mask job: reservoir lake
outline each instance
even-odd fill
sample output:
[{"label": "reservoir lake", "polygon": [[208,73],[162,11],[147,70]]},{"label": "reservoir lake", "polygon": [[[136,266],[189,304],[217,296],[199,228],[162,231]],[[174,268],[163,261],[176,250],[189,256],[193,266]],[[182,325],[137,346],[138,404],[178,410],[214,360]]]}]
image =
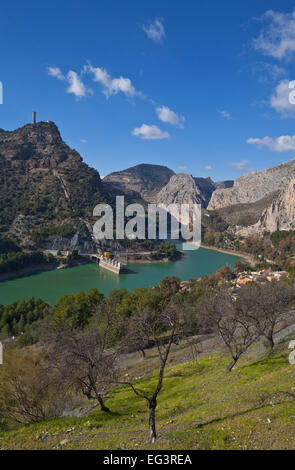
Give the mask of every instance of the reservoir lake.
[{"label": "reservoir lake", "polygon": [[215,273],[221,266],[228,266],[232,268],[237,260],[241,260],[240,257],[203,248],[195,250],[184,251],[185,257],[179,261],[163,263],[128,263],[129,273],[117,275],[102,268],[96,263],[92,263],[64,269],[31,273],[12,279],[0,281],[0,304],[4,305],[20,299],[27,299],[31,297],[40,298],[53,305],[65,294],[71,294],[81,291],[88,291],[92,288],[96,288],[102,293],[106,295],[112,290],[124,288],[128,290],[138,287],[147,287],[156,285],[160,280],[167,276],[178,276],[182,281]]}]

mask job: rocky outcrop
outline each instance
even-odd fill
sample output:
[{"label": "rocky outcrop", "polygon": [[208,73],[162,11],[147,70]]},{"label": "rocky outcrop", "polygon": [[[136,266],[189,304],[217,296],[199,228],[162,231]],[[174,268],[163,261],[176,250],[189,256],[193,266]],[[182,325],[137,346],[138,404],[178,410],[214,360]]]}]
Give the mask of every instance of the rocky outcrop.
[{"label": "rocky outcrop", "polygon": [[53,238],[48,242],[47,249],[50,250],[71,250],[69,251],[77,250],[80,254],[87,253],[96,253],[97,249],[93,243],[91,238],[87,232],[77,232],[74,236],[70,238],[66,237],[59,237]]},{"label": "rocky outcrop", "polygon": [[224,182],[214,182],[209,176],[208,178],[194,177],[189,174],[177,174],[172,176],[167,185],[160,190],[156,196],[156,202],[165,204],[178,203],[176,204],[187,203],[200,203],[203,207],[207,207],[213,192],[217,187],[226,187],[234,183],[230,181]]},{"label": "rocky outcrop", "polygon": [[271,205],[265,210],[257,223],[249,227],[241,228],[237,226],[237,233],[243,235],[249,235],[255,233],[261,233],[265,231],[272,232],[279,230],[295,230],[295,177],[289,184],[286,190],[281,192],[277,198],[275,198]]},{"label": "rocky outcrop", "polygon": [[60,236],[52,237],[46,241],[42,243],[42,249],[45,249],[49,251],[64,251],[68,250],[71,251],[76,250],[80,254],[85,254],[96,253],[98,248],[105,251],[119,251],[124,252],[125,250],[124,246],[119,243],[121,242],[114,240],[104,240],[99,242],[93,239],[92,234],[87,227],[85,226],[71,236]]},{"label": "rocky outcrop", "polygon": [[10,228],[10,233],[14,236],[19,237],[23,237],[31,230],[34,225],[34,218],[30,216],[24,216],[23,214],[19,214],[14,220]]},{"label": "rocky outcrop", "polygon": [[56,125],[50,121],[44,121],[35,125],[28,124],[14,131],[8,131],[0,130],[0,156],[2,161],[6,161],[13,168],[18,168],[27,171],[38,169],[43,169],[47,170],[59,167],[62,168],[71,165],[71,167],[77,167],[81,164],[82,160],[81,156],[74,150],[70,149],[63,141]]},{"label": "rocky outcrop", "polygon": [[173,175],[167,185],[163,187],[156,197],[156,202],[167,205],[172,204],[197,203],[204,205],[205,203],[205,199],[196,183],[195,178],[188,174],[177,174]]},{"label": "rocky outcrop", "polygon": [[136,195],[147,201],[152,201],[155,195],[162,187],[166,185],[174,174],[173,170],[161,165],[141,164],[121,171],[115,172],[110,174],[103,179],[103,183],[119,195],[121,190],[124,193],[126,191],[132,192]]},{"label": "rocky outcrop", "polygon": [[276,191],[280,191],[290,183],[291,179],[295,177],[295,159],[290,161],[262,171],[251,172],[236,179],[232,188],[222,189],[216,189],[213,193],[208,206],[209,211],[237,204],[244,204],[256,202]]}]

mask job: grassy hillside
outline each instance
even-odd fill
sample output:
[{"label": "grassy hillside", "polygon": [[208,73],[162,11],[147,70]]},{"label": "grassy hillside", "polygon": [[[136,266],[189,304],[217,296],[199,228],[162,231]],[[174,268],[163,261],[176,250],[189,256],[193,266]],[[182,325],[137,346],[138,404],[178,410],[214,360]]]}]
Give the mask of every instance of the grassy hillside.
[{"label": "grassy hillside", "polygon": [[[3,425],[0,435],[0,449],[194,449],[295,449],[295,366],[288,363],[288,340],[276,346],[276,351],[272,356],[254,361],[246,358],[230,373],[225,373],[225,368],[228,363],[228,357],[220,353],[209,354],[198,359],[168,367],[163,389],[158,397],[157,422],[159,438],[155,445],[149,443],[147,431],[147,415],[145,402],[136,396],[124,385],[111,390],[108,406],[112,411],[108,414],[94,409],[89,416],[81,418],[63,418],[27,425],[14,430],[5,430]],[[156,359],[154,352],[150,351],[146,360],[131,361],[125,363],[127,373],[140,376],[143,370],[154,368]],[[141,389],[147,391],[156,379],[152,373],[135,382]],[[179,356],[172,355],[171,361],[175,361]]]}]

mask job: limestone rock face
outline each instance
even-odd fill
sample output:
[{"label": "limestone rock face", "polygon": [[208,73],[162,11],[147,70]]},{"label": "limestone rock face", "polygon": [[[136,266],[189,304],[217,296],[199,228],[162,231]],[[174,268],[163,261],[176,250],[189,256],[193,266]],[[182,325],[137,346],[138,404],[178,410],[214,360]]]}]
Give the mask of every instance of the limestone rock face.
[{"label": "limestone rock face", "polygon": [[232,188],[222,189],[216,189],[213,193],[208,206],[209,211],[237,204],[243,204],[252,203],[257,201],[276,191],[280,191],[286,187],[295,176],[295,159],[290,161],[265,170],[248,173],[236,179]]},{"label": "limestone rock face", "polygon": [[163,187],[156,197],[156,202],[167,205],[172,204],[197,203],[205,205],[205,199],[196,183],[194,178],[188,174],[177,174],[172,176],[170,180],[167,185]]},{"label": "limestone rock face", "polygon": [[184,174],[180,173],[172,176],[167,185],[162,188],[158,193],[156,197],[156,202],[166,204],[177,203],[175,204],[190,203],[200,203],[203,207],[207,207],[212,194],[218,186],[223,188],[230,187],[233,183],[233,181],[215,182],[210,178],[194,177],[189,174]]},{"label": "limestone rock face", "polygon": [[248,235],[254,233],[261,233],[265,231],[273,232],[279,230],[295,230],[295,178],[293,178],[289,184],[286,190],[281,192],[277,198],[275,198],[271,205],[265,210],[257,223],[249,227],[242,228],[238,228],[237,233],[243,235]]}]

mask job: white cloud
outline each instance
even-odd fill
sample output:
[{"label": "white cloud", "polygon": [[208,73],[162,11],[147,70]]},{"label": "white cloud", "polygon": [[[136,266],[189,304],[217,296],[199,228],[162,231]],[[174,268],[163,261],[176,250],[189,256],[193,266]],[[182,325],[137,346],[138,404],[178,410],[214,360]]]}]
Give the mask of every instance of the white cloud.
[{"label": "white cloud", "polygon": [[231,162],[230,165],[234,167],[238,170],[240,171],[244,170],[246,165],[248,164],[248,160],[242,160],[238,162]]},{"label": "white cloud", "polygon": [[273,108],[284,117],[292,115],[295,111],[295,105],[290,103],[289,98],[290,92],[293,91],[289,87],[290,80],[284,79],[279,82],[270,98],[270,106]]},{"label": "white cloud", "polygon": [[232,118],[229,112],[228,112],[224,110],[217,110],[217,111],[220,115],[226,119],[231,120]]},{"label": "white cloud", "polygon": [[254,144],[259,148],[267,147],[273,151],[278,152],[294,151],[295,149],[295,135],[289,136],[291,135],[288,135],[284,136],[280,136],[276,138],[272,138],[268,136],[267,136],[263,138],[252,138],[252,137],[247,140],[247,143],[252,144]]},{"label": "white cloud", "polygon": [[150,39],[154,41],[154,42],[161,43],[163,38],[165,37],[165,28],[164,28],[162,20],[158,18],[155,19],[155,20],[148,25],[143,25],[143,29],[148,37]]},{"label": "white cloud", "polygon": [[68,84],[67,93],[69,93],[73,94],[78,98],[80,98],[86,96],[88,90],[77,73],[71,70],[65,75],[64,75],[58,67],[48,67],[48,74],[60,80],[66,81]]},{"label": "white cloud", "polygon": [[81,143],[85,144],[86,142],[87,144],[87,140],[83,139],[81,139]]},{"label": "white cloud", "polygon": [[57,67],[48,67],[48,74],[59,79],[60,80],[65,80],[65,76],[62,74],[61,70]]},{"label": "white cloud", "polygon": [[263,53],[264,55],[273,57],[280,60],[291,56],[295,51],[295,10],[290,13],[282,13],[271,10],[267,10],[261,18],[268,23],[266,27],[262,29],[258,37],[253,40],[253,45],[255,49]]},{"label": "white cloud", "polygon": [[74,94],[77,98],[84,97],[86,94],[86,88],[84,84],[77,73],[71,70],[68,73],[66,78],[69,84],[69,87],[67,88],[67,92],[70,93]]},{"label": "white cloud", "polygon": [[178,165],[177,170],[182,171],[183,171],[187,170],[187,166],[179,166]]},{"label": "white cloud", "polygon": [[204,169],[209,171],[213,169],[214,168],[210,165],[206,165],[205,164]]},{"label": "white cloud", "polygon": [[134,129],[132,132],[132,135],[140,138],[144,140],[154,140],[165,139],[170,137],[170,133],[161,130],[158,126],[154,125],[152,125],[142,124],[142,126]]},{"label": "white cloud", "polygon": [[[81,75],[84,75],[88,73],[92,74],[94,81],[102,84],[104,93],[106,97],[117,94],[121,92],[128,96],[144,96],[141,92],[136,91],[129,78],[126,78],[121,76],[117,78],[112,78],[108,73],[106,69],[89,65],[87,65],[82,69]],[[92,89],[87,89],[82,80],[80,75],[71,70],[65,75],[64,75],[58,67],[48,67],[48,74],[60,80],[66,81],[69,85],[67,89],[67,93],[72,93],[79,98],[85,96],[87,92],[92,93]]]},{"label": "white cloud", "polygon": [[162,122],[169,123],[172,125],[177,126],[183,128],[183,123],[185,119],[184,116],[180,115],[177,113],[169,109],[169,107],[165,106],[161,106],[156,108],[156,113],[158,117]]},{"label": "white cloud", "polygon": [[141,95],[141,93],[136,91],[129,78],[125,78],[121,76],[117,78],[112,78],[108,73],[106,69],[89,65],[88,67],[84,68],[93,74],[93,80],[102,84],[104,89],[104,93],[107,98],[112,95],[115,95],[121,92],[128,96]]}]

